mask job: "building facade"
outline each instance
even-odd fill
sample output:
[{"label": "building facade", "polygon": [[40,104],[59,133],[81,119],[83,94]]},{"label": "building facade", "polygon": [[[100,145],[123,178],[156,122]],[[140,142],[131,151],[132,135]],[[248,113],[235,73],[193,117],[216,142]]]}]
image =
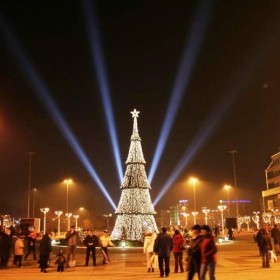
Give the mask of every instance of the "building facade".
[{"label": "building facade", "polygon": [[280,210],[280,152],[278,152],[278,153],[271,156],[271,162],[268,167],[265,171],[266,179],[266,183],[267,189],[264,191],[262,191],[263,206],[263,210],[264,212],[271,211],[275,211]]}]

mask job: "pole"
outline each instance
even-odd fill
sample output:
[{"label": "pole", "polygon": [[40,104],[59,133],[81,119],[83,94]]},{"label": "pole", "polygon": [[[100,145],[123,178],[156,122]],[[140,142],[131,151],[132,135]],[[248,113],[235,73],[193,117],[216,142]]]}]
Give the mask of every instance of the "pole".
[{"label": "pole", "polygon": [[238,197],[237,186],[236,171],[235,160],[235,156],[234,156],[237,151],[233,150],[228,152],[232,154],[233,165],[234,177],[235,192],[236,206],[236,212],[237,224],[237,228],[239,232],[239,224],[238,220],[239,216],[239,208]]},{"label": "pole", "polygon": [[196,200],[195,187],[196,189],[195,181],[193,181],[193,185],[194,195],[194,210],[196,213]]},{"label": "pole", "polygon": [[67,185],[67,207],[66,212],[69,213],[69,184],[68,179],[66,183]]},{"label": "pole", "polygon": [[35,218],[35,196],[36,188],[34,188],[33,191],[33,218]]},{"label": "pole", "polygon": [[28,185],[28,191],[27,208],[27,218],[31,217],[30,216],[30,203],[31,187],[31,176],[32,172],[31,174],[32,168],[32,155],[36,154],[33,152],[29,152],[25,154],[29,155],[29,168]]}]

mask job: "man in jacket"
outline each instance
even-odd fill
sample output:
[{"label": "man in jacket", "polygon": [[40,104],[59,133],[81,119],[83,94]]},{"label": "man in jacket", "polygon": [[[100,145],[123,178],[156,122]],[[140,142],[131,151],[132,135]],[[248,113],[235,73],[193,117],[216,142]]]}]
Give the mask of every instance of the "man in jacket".
[{"label": "man in jacket", "polygon": [[71,226],[70,231],[68,231],[66,235],[67,247],[67,262],[66,267],[69,267],[69,265],[71,254],[72,256],[72,260],[73,264],[75,263],[75,259],[76,247],[79,242],[80,242],[80,238],[79,235],[75,229],[75,226]]},{"label": "man in jacket", "polygon": [[50,254],[52,253],[51,240],[51,234],[49,233],[45,233],[41,241],[39,246],[40,266],[41,272],[46,273],[48,272],[46,270],[48,266],[49,257],[50,259]]},{"label": "man in jacket", "polygon": [[280,254],[280,250],[279,246],[280,242],[280,231],[277,224],[276,223],[271,231],[271,238],[272,236],[274,243],[275,253],[278,257]]},{"label": "man in jacket", "polygon": [[[170,258],[170,254],[173,248],[173,242],[171,236],[167,235],[167,230],[164,226],[162,229],[162,233],[159,234],[156,239],[154,245],[154,251],[158,256],[158,262],[160,273],[160,277],[164,277],[164,273],[165,273],[165,277],[168,277],[170,272],[170,264],[169,266]],[[165,268],[163,267],[163,263],[164,261]]]},{"label": "man in jacket", "polygon": [[87,247],[86,254],[86,259],[85,266],[88,266],[89,261],[90,253],[92,253],[93,265],[94,266],[96,266],[96,246],[98,246],[99,242],[99,238],[94,234],[93,234],[92,230],[88,230],[87,235],[84,241],[85,246]]}]

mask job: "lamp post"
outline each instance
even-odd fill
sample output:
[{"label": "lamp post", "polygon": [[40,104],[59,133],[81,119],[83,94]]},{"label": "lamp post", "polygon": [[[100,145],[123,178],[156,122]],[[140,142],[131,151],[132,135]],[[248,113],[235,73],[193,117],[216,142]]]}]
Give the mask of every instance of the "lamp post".
[{"label": "lamp post", "polygon": [[237,151],[233,150],[228,152],[232,154],[233,165],[234,177],[235,196],[236,204],[236,214],[237,222],[238,232],[239,230],[239,225],[238,221],[239,215],[239,205],[238,200],[237,183],[236,175],[235,158],[235,153],[237,153]]},{"label": "lamp post", "polygon": [[46,232],[46,215],[49,210],[49,208],[40,208],[40,210],[43,214],[44,212],[44,222],[43,231],[45,235]]},{"label": "lamp post", "polygon": [[61,211],[55,211],[55,214],[58,216],[56,217],[58,220],[58,235],[60,235],[60,216],[64,213]]},{"label": "lamp post", "polygon": [[35,218],[35,194],[37,189],[35,187],[33,190],[33,218]]},{"label": "lamp post", "polygon": [[112,214],[110,213],[106,214],[103,214],[103,215],[106,219],[107,230],[110,231],[109,226],[109,218],[112,217]]},{"label": "lamp post", "polygon": [[73,216],[75,219],[75,227],[77,231],[78,225],[78,221],[79,215],[73,215]]},{"label": "lamp post", "polygon": [[67,218],[66,221],[67,219],[67,230],[65,231],[69,231],[70,229],[70,218],[72,215],[72,213],[67,213],[65,214]]},{"label": "lamp post", "polygon": [[198,214],[199,213],[195,211],[190,213],[193,215],[193,222],[195,226],[196,223],[196,217]]},{"label": "lamp post", "polygon": [[259,216],[260,212],[259,211],[255,211],[253,212],[254,216],[252,216],[252,218],[253,222],[257,225],[257,229],[259,229],[259,223],[260,219]]},{"label": "lamp post", "polygon": [[229,191],[231,187],[232,186],[226,185],[223,187],[226,189],[227,193],[228,207],[228,215],[230,218],[230,204],[229,195]]},{"label": "lamp post", "polygon": [[27,218],[31,217],[30,216],[30,202],[31,198],[30,200],[31,192],[31,179],[32,163],[32,156],[36,153],[32,152],[29,152],[25,154],[29,155],[29,167],[28,184],[28,191],[27,208]]},{"label": "lamp post", "polygon": [[210,211],[210,209],[202,209],[202,211],[205,215],[205,223],[207,226],[208,222],[208,214]]},{"label": "lamp post", "polygon": [[196,212],[196,191],[195,193],[197,179],[195,178],[191,178],[190,180],[193,186],[194,196],[194,212]]},{"label": "lamp post", "polygon": [[219,205],[218,208],[221,212],[221,220],[222,230],[222,234],[224,234],[224,226],[223,211],[228,207],[224,205]]},{"label": "lamp post", "polygon": [[66,179],[65,178],[64,183],[66,183],[67,189],[67,203],[66,212],[69,213],[69,184],[73,182],[72,181],[71,179]]}]

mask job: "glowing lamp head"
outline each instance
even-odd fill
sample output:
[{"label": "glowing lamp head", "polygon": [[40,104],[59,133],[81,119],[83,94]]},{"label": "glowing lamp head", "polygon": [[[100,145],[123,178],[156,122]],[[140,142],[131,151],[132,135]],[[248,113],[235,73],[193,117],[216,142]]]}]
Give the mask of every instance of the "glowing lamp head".
[{"label": "glowing lamp head", "polygon": [[190,182],[193,184],[195,184],[197,182],[197,178],[192,178],[194,177],[190,178]]}]

